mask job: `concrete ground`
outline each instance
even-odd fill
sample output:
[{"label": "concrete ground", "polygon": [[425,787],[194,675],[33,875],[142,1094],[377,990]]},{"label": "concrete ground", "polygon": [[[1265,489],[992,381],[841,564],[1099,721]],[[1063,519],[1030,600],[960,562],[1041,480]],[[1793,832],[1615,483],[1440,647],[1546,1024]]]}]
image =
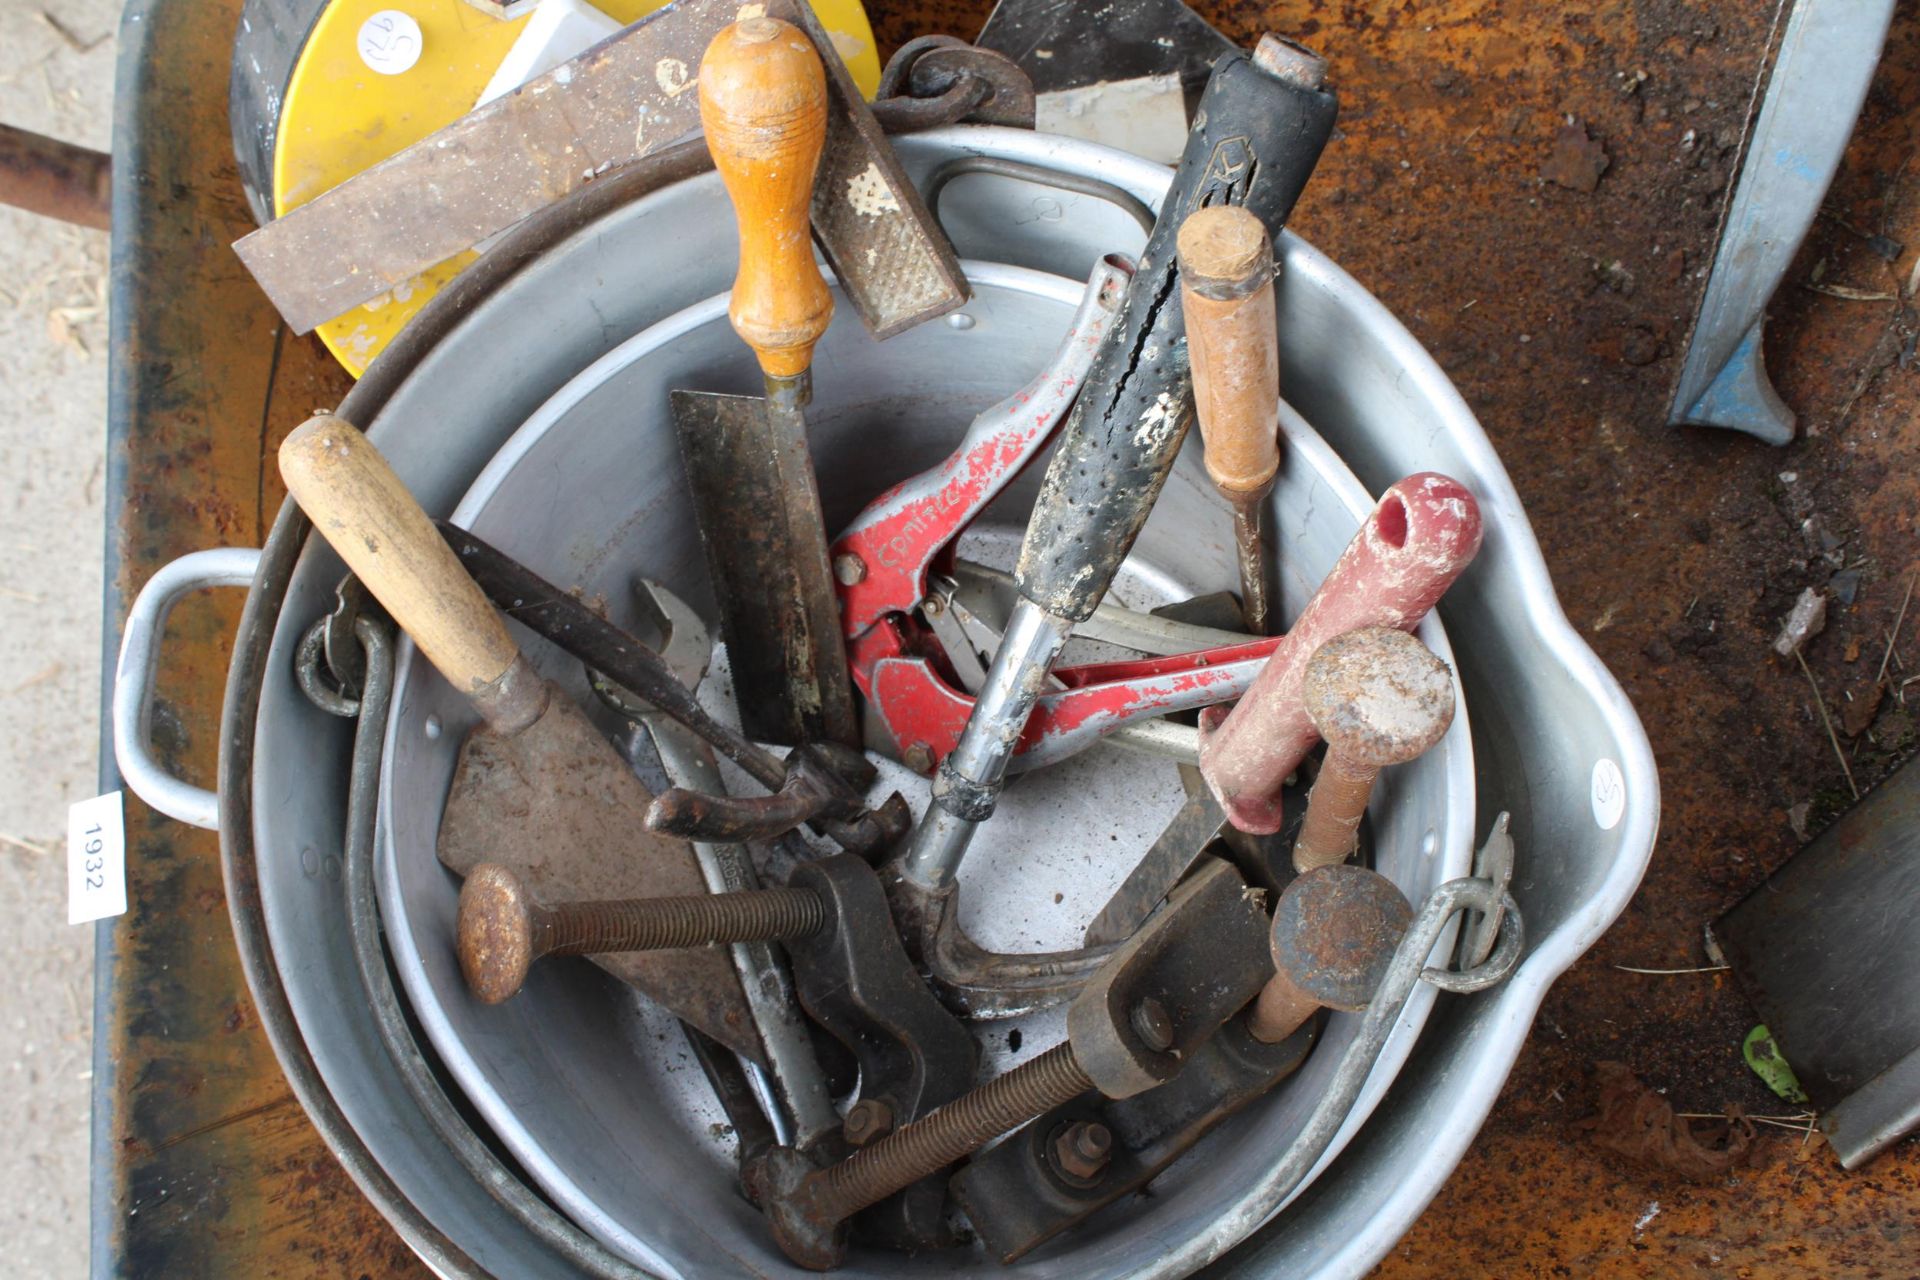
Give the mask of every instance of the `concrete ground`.
[{"label": "concrete ground", "polygon": [[[107,236],[0,208],[0,930],[5,938],[0,987],[0,1183],[11,1190],[0,1205],[0,1236],[11,1275],[75,1277],[86,1271],[93,928],[65,923],[65,807],[96,791],[105,425]],[[105,150],[110,142],[117,2],[109,0],[0,0],[0,121]]]}]

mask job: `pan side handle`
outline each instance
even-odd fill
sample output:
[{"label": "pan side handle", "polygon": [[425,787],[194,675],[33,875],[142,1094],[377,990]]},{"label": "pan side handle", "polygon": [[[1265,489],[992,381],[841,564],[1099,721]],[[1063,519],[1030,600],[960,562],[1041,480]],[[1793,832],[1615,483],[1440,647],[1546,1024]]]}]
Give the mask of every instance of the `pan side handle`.
[{"label": "pan side handle", "polygon": [[189,825],[209,830],[218,828],[217,794],[176,778],[152,756],[150,739],[152,696],[166,621],[175,605],[190,592],[217,587],[250,587],[263,553],[248,548],[218,548],[191,553],[164,565],[142,588],[127,617],[115,671],[111,713],[116,764],[126,786],[153,809]]}]

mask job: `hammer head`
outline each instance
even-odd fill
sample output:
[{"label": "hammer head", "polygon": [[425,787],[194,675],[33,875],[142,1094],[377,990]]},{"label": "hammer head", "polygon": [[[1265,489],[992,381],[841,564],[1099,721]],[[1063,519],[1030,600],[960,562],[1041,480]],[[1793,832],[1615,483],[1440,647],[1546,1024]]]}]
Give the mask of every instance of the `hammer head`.
[{"label": "hammer head", "polygon": [[1412,922],[1412,909],[1400,890],[1379,873],[1349,864],[1333,864],[1304,872],[1284,890],[1273,916],[1271,940],[1272,957],[1277,971],[1322,1006],[1349,1011],[1364,1009],[1382,980],[1400,941]]},{"label": "hammer head", "polygon": [[1308,715],[1331,748],[1356,761],[1377,767],[1401,763],[1423,754],[1442,737],[1454,718],[1455,702],[1451,673],[1446,664],[1409,633],[1388,627],[1368,627],[1338,636],[1323,645],[1308,663],[1301,692]]},{"label": "hammer head", "polygon": [[519,877],[506,867],[488,862],[475,868],[463,885],[459,901],[456,931],[459,962],[470,989],[483,1003],[499,1004],[518,992],[534,959],[535,905]]}]

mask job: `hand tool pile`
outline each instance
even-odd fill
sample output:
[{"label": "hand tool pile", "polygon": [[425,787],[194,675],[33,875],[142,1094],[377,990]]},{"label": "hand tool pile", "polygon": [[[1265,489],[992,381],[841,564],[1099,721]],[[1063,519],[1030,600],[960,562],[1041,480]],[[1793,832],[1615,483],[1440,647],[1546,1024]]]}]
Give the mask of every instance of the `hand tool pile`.
[{"label": "hand tool pile", "polygon": [[[1377,776],[1438,744],[1454,719],[1454,673],[1411,634],[1478,551],[1482,529],[1474,495],[1444,475],[1417,473],[1389,487],[1312,599],[1280,636],[1264,512],[1280,461],[1275,243],[1332,130],[1336,108],[1320,57],[1276,36],[1214,63],[1171,189],[1137,261],[1115,254],[1097,264],[1061,344],[1023,389],[976,417],[946,461],[883,492],[830,539],[805,431],[814,352],[834,313],[808,229],[824,238],[822,183],[839,182],[874,207],[919,201],[912,185],[835,178],[837,135],[887,150],[836,86],[836,56],[804,27],[804,5],[734,22],[714,34],[698,71],[698,116],[740,226],[740,264],[728,316],[764,373],[764,398],[681,388],[649,412],[671,412],[701,529],[736,707],[700,686],[710,658],[699,616],[661,587],[644,588],[652,645],[463,530],[431,521],[352,424],[322,414],[285,441],[280,468],[294,497],[363,585],[484,720],[462,746],[439,830],[439,859],[462,877],[457,958],[476,999],[508,1001],[544,956],[587,956],[681,1018],[738,1137],[742,1184],[793,1261],[820,1270],[840,1264],[850,1241],[911,1252],[956,1245],[955,1205],[992,1258],[1008,1263],[1145,1185],[1230,1116],[1275,1089],[1314,1049],[1325,1009],[1359,1011],[1387,1027],[1418,979],[1472,991],[1505,976],[1521,947],[1511,898],[1439,893],[1421,913],[1368,860],[1366,812]],[[1189,801],[1092,923],[1081,950],[1009,955],[982,948],[960,927],[957,869],[1012,773],[1055,763],[1105,740],[1165,756],[1187,782]],[[1131,612],[1106,598],[1195,421],[1238,553],[1241,591],[1234,613],[1204,622]],[[955,542],[978,514],[1049,447],[1052,452],[1012,575],[958,559]],[[1066,1039],[981,1084],[978,1023],[1065,1004]],[[583,663],[602,707],[583,708],[523,656],[506,616]],[[900,793],[873,804],[873,749],[933,779],[917,824]],[[1451,914],[1472,906],[1460,973],[1423,967]],[[1324,1123],[1275,1158],[1296,1184],[1332,1135]],[[1076,634],[1137,655],[1093,664],[1055,665]],[[1335,1123],[1371,1064],[1363,1048],[1331,1093]],[[716,753],[765,794],[728,795]],[[932,293],[951,281],[951,250],[926,256]],[[1303,818],[1283,823],[1284,797],[1311,779]],[[611,741],[588,712],[627,723]],[[916,235],[938,226],[909,207]]]}]

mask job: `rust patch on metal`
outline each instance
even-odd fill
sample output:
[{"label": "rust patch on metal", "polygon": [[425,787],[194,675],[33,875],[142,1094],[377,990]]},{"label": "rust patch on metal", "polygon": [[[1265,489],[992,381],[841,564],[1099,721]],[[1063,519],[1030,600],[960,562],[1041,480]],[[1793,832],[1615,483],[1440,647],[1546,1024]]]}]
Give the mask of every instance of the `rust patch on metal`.
[{"label": "rust patch on metal", "polygon": [[1573,120],[1561,128],[1555,136],[1553,148],[1541,172],[1544,178],[1571,190],[1591,195],[1596,190],[1611,161],[1602,143],[1591,136],[1586,126]]},{"label": "rust patch on metal", "polygon": [[1360,1010],[1371,1001],[1414,914],[1410,905],[1394,884],[1369,869],[1336,864],[1307,870],[1285,889],[1275,909],[1271,931],[1271,951],[1274,973],[1261,990],[1249,1026],[1254,1037],[1264,1043],[1277,1043],[1290,1035],[1320,1008]]},{"label": "rust patch on metal", "polygon": [[[551,904],[705,894],[708,889],[689,844],[646,831],[642,821],[653,795],[620,761],[610,744],[565,693],[554,688],[544,715],[510,738],[482,725],[464,741],[442,818],[437,847],[440,862],[465,876],[483,863],[498,863],[518,874],[535,900]],[[593,961],[731,1049],[757,1062],[766,1054],[752,1020],[738,973],[724,949],[595,954]]]},{"label": "rust patch on metal", "polygon": [[1338,636],[1321,647],[1309,662],[1301,690],[1303,705],[1330,749],[1362,765],[1378,767],[1405,762],[1429,750],[1449,728],[1455,711],[1452,671],[1412,635],[1390,628],[1368,628]]}]

